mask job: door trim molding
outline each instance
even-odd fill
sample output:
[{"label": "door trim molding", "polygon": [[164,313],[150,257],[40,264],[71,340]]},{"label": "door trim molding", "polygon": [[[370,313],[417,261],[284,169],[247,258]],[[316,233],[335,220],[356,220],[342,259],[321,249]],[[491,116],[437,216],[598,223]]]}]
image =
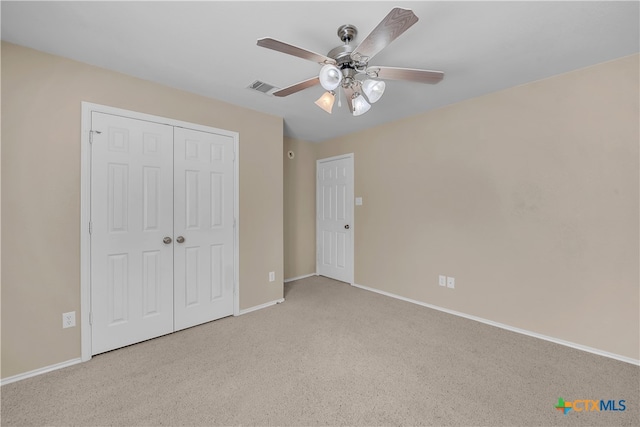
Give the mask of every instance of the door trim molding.
[{"label": "door trim molding", "polygon": [[[353,167],[351,179],[349,183],[350,186],[353,191],[353,196],[349,203],[355,204],[355,184],[355,167],[354,152],[326,158],[316,160],[316,171],[315,175],[316,185],[316,265],[315,276],[319,275],[320,270],[319,266],[320,248],[319,211],[319,193],[318,189],[319,181],[319,167],[321,163],[344,159],[350,159]],[[352,235],[350,248],[348,248],[351,262],[351,268],[349,282],[352,286],[354,282],[355,270],[355,209],[352,209],[352,218],[351,225]]]},{"label": "door trim molding", "polygon": [[239,298],[239,158],[239,134],[235,132],[159,116],[82,101],[81,106],[81,209],[80,234],[80,284],[81,304],[80,308],[81,346],[81,358],[83,362],[91,359],[92,339],[90,322],[91,300],[91,262],[91,242],[89,230],[89,223],[91,211],[91,147],[90,142],[91,120],[91,112],[98,112],[162,124],[229,136],[233,138],[235,158],[234,163],[234,217],[235,221],[234,234],[234,315],[240,315]]}]

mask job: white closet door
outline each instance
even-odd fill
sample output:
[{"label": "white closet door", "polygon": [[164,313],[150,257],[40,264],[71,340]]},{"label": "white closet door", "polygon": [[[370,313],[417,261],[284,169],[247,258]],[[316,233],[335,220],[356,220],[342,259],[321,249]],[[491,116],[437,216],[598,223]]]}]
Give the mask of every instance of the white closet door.
[{"label": "white closet door", "polygon": [[234,254],[234,190],[233,186],[234,172],[234,141],[232,137],[176,127],[174,133],[174,183],[175,191],[174,216],[175,228],[174,263],[174,277],[175,331],[233,314]]},{"label": "white closet door", "polygon": [[92,355],[173,332],[173,245],[162,242],[165,237],[173,237],[173,127],[107,114],[93,112],[91,117],[93,133],[92,153],[91,210],[91,295],[92,330]]}]

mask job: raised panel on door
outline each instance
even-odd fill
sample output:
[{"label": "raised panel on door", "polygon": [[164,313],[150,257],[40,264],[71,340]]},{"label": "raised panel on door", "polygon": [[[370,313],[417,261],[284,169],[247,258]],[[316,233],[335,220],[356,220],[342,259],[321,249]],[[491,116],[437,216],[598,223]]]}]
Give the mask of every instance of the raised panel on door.
[{"label": "raised panel on door", "polygon": [[352,240],[353,210],[353,160],[350,156],[345,158],[318,162],[317,184],[318,236],[318,274],[342,281],[349,282],[353,280]]},{"label": "raised panel on door", "polygon": [[174,206],[175,236],[185,238],[182,244],[176,240],[174,256],[175,268],[175,310],[175,329],[179,330],[233,314],[233,297],[234,275],[233,271],[234,241],[234,190],[233,185],[234,139],[228,136],[176,127],[174,145],[175,178],[175,201]]},{"label": "raised panel on door", "polygon": [[172,127],[113,115],[92,112],[93,141],[92,145],[91,216],[92,229],[91,240],[91,278],[92,354],[96,354],[162,335],[173,331],[173,258],[172,247],[163,243],[163,237],[172,236],[173,228],[173,132]]}]

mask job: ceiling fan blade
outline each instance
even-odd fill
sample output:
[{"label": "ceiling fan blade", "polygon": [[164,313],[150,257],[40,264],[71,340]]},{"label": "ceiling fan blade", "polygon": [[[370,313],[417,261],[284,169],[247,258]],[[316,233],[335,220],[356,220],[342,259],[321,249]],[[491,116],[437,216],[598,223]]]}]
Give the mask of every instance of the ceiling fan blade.
[{"label": "ceiling fan blade", "polygon": [[376,66],[367,68],[367,74],[372,77],[376,77],[382,79],[411,81],[420,83],[435,84],[441,81],[444,76],[444,72],[428,70],[390,67]]},{"label": "ceiling fan blade", "polygon": [[378,25],[358,46],[351,54],[351,58],[356,61],[366,62],[388,45],[407,30],[418,21],[417,17],[410,9],[394,8],[389,13]]},{"label": "ceiling fan blade", "polygon": [[343,88],[345,95],[346,100],[350,111],[353,115],[354,108],[353,107],[353,98],[354,90],[352,87],[348,86]]},{"label": "ceiling fan blade", "polygon": [[273,92],[273,95],[279,97],[284,97],[298,92],[313,86],[319,84],[319,77],[314,77],[295,84],[277,91]]},{"label": "ceiling fan blade", "polygon": [[263,47],[308,60],[322,64],[336,64],[335,60],[328,57],[281,41],[266,37],[257,40],[257,45]]}]

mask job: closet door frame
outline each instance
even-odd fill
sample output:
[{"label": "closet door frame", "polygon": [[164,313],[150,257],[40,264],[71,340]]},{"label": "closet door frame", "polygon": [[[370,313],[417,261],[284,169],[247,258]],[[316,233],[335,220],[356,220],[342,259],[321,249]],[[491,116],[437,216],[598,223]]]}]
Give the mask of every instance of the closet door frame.
[{"label": "closet door frame", "polygon": [[91,246],[90,225],[91,203],[91,112],[98,112],[174,126],[229,136],[234,140],[234,219],[234,302],[233,315],[237,317],[240,313],[239,304],[239,162],[239,134],[235,132],[158,116],[123,109],[87,102],[81,102],[81,186],[80,257],[81,269],[80,273],[81,289],[80,324],[81,332],[81,358],[83,362],[91,359],[91,321],[90,317],[91,305]]}]

